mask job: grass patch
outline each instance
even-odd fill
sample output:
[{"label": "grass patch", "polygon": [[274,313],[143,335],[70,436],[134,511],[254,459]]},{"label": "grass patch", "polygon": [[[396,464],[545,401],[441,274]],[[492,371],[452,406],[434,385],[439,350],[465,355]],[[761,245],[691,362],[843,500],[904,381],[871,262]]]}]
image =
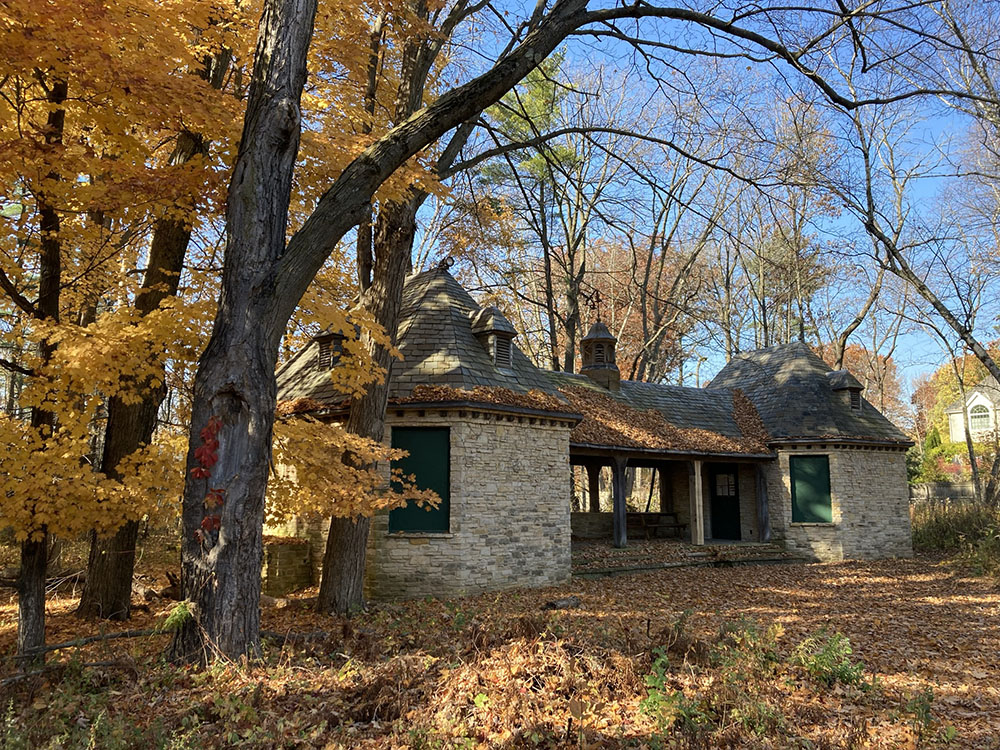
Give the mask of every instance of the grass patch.
[{"label": "grass patch", "polygon": [[[864,664],[851,660],[852,648],[849,638],[839,632],[831,634],[824,628],[807,637],[782,657],[780,642],[785,631],[778,623],[765,627],[750,619],[723,622],[712,644],[701,643],[680,633],[683,619],[666,631],[670,638],[667,646],[655,649],[650,671],[645,678],[647,694],[639,709],[654,721],[660,733],[659,745],[674,746],[677,742],[712,747],[734,742],[747,746],[787,738],[789,724],[785,710],[789,687],[794,686],[798,692],[818,696],[826,695],[838,684],[840,690],[854,687],[859,695],[876,687],[876,680],[866,680]],[[678,662],[676,644],[686,644],[683,661]]]}]

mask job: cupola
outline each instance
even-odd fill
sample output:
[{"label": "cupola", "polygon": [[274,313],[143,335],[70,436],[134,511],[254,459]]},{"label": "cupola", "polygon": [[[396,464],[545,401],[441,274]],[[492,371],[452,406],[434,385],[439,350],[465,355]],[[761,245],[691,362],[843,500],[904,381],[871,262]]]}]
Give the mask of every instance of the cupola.
[{"label": "cupola", "polygon": [[606,389],[614,391],[620,390],[620,374],[616,361],[616,355],[615,351],[617,340],[602,321],[598,319],[581,341],[581,351],[582,365],[581,372]]},{"label": "cupola", "polygon": [[847,369],[828,372],[827,377],[834,393],[844,405],[849,406],[852,411],[860,412],[862,408],[862,394],[864,387]]},{"label": "cupola", "polygon": [[511,370],[513,365],[513,350],[512,339],[517,335],[517,331],[496,306],[487,306],[472,312],[470,320],[472,332],[488,352],[494,364],[500,369]]}]

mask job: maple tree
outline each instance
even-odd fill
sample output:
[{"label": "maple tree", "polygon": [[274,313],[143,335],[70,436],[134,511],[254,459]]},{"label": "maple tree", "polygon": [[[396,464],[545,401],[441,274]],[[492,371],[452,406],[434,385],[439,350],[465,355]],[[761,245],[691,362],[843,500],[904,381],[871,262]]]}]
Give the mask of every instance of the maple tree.
[{"label": "maple tree", "polygon": [[[44,586],[49,536],[71,536],[93,529],[104,535],[152,510],[177,490],[176,443],[134,440],[104,468],[93,457],[94,437],[109,400],[112,410],[132,407],[163,387],[165,362],[190,359],[199,346],[201,311],[156,292],[143,309],[130,305],[137,293],[129,271],[147,257],[148,226],[190,223],[191,195],[209,195],[220,185],[208,159],[170,159],[169,136],[190,131],[216,133],[230,123],[234,109],[203,77],[188,75],[225,43],[232,9],[216,2],[133,3],[8,2],[3,8],[3,53],[0,57],[0,129],[3,133],[4,234],[0,251],[0,284],[8,317],[3,336],[14,356],[0,365],[22,377],[13,409],[3,416],[4,443],[18,446],[5,457],[3,516],[21,541],[19,652],[31,657],[44,638]],[[156,286],[173,282],[154,273],[148,274]]]}]

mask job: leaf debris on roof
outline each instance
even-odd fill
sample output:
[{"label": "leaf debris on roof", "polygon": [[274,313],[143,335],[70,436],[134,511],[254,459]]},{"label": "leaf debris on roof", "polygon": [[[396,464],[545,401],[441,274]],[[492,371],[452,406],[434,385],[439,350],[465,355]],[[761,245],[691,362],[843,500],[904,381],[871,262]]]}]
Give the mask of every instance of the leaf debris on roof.
[{"label": "leaf debris on roof", "polygon": [[736,417],[736,399],[734,395],[734,419],[743,421],[749,429],[755,430],[758,434],[744,434],[744,438],[732,438],[709,430],[697,428],[680,428],[668,422],[660,412],[653,410],[640,411],[612,397],[588,388],[567,387],[560,389],[575,410],[584,415],[583,421],[575,427],[571,435],[572,442],[616,447],[699,453],[723,453],[760,454],[769,452],[761,433],[763,424],[755,425],[746,407],[753,408],[745,396],[739,407],[742,416]]},{"label": "leaf debris on roof", "polygon": [[299,398],[295,399],[277,401],[276,412],[277,417],[285,417],[300,414],[313,412],[322,410],[326,408],[325,404],[315,399],[309,398]]},{"label": "leaf debris on roof", "polygon": [[414,387],[410,395],[406,397],[390,399],[392,404],[465,401],[487,405],[496,405],[525,408],[566,414],[571,412],[572,408],[569,403],[554,395],[533,389],[521,393],[507,388],[490,386],[479,386],[470,390],[440,385],[430,385],[422,384]]}]

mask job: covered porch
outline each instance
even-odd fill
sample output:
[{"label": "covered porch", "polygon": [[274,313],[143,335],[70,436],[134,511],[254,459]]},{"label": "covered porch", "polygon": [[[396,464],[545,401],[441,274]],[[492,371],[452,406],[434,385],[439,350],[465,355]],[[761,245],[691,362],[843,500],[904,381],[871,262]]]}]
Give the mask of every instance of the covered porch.
[{"label": "covered porch", "polygon": [[616,548],[625,548],[631,539],[645,542],[661,539],[675,539],[699,547],[711,542],[734,544],[750,542],[769,543],[771,534],[764,465],[774,457],[769,454],[695,454],[636,448],[625,450],[571,444],[570,459],[573,481],[572,533],[575,541],[610,539]]}]

